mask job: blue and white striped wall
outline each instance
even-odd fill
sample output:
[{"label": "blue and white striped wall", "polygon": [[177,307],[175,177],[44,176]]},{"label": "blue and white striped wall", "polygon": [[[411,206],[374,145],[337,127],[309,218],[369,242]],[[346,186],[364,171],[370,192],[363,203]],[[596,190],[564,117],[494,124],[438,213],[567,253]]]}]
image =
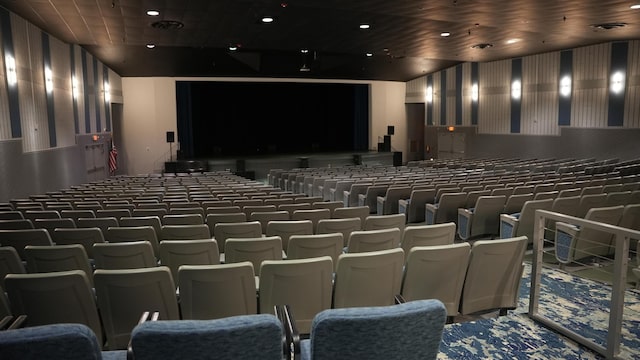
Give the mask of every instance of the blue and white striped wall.
[{"label": "blue and white striped wall", "polygon": [[[406,103],[425,103],[425,125],[430,126],[477,126],[477,134],[559,135],[562,127],[601,129],[608,128],[640,128],[640,40],[614,42],[505,60],[481,63],[465,63],[412,80],[407,83]],[[613,89],[617,80],[616,72],[623,73],[622,91],[617,93]],[[477,85],[477,100],[474,100],[474,85]],[[519,97],[514,97],[514,92],[520,92]]]},{"label": "blue and white striped wall", "polygon": [[0,69],[0,140],[22,139],[24,152],[31,152],[76,145],[76,135],[111,132],[110,102],[115,101],[122,102],[122,87],[120,77],[79,46],[65,43],[49,35],[20,17],[0,7],[0,46],[2,57],[2,65]]}]

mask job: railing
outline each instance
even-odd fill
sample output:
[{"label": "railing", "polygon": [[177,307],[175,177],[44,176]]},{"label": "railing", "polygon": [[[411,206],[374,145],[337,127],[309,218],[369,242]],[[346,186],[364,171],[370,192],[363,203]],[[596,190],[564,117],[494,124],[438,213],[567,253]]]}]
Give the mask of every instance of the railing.
[{"label": "railing", "polygon": [[[627,280],[627,270],[630,258],[630,241],[640,239],[640,231],[636,231],[543,210],[537,210],[535,220],[530,298],[529,305],[529,316],[534,320],[592,350],[599,353],[609,359],[615,359],[620,358],[622,335],[622,328]],[[540,305],[541,281],[544,266],[549,266],[543,259],[547,256],[553,256],[550,250],[555,239],[545,239],[545,232],[548,238],[552,234],[546,226],[551,221],[559,221],[577,226],[581,229],[591,228],[613,236],[611,245],[615,250],[613,260],[608,256],[593,255],[597,263],[603,259],[609,262],[613,261],[613,269],[611,281],[611,294],[608,312],[608,323],[606,327],[606,339],[604,344],[569,328],[563,323],[561,318],[553,319],[545,315],[545,307]],[[598,317],[592,312],[590,318],[595,322]],[[604,283],[602,289],[608,288]],[[602,317],[606,317],[605,310]],[[554,305],[549,303],[549,307]]]}]

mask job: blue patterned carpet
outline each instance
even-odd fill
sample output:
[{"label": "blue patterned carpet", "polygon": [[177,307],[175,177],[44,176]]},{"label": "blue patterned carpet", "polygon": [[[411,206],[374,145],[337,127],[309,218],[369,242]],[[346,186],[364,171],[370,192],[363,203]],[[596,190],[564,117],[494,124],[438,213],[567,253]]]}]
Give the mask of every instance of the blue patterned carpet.
[{"label": "blue patterned carpet", "polygon": [[[438,359],[604,359],[604,357],[549,329],[529,318],[528,313],[530,278],[531,267],[527,264],[521,281],[519,307],[505,316],[457,323],[446,325]],[[541,281],[541,295],[539,313],[546,317],[560,322],[571,330],[604,346],[606,342],[606,332],[609,316],[608,309],[611,291],[609,286],[598,282],[576,277],[561,271],[545,268]],[[624,359],[640,359],[640,292],[636,290],[626,290],[620,356]]]}]

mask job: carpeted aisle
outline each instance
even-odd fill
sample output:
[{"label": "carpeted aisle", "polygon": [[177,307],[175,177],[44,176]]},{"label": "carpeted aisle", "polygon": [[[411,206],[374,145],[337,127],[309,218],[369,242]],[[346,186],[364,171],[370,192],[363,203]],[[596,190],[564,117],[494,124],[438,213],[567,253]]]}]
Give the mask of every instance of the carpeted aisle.
[{"label": "carpeted aisle", "polygon": [[[506,316],[457,323],[446,325],[438,359],[603,359],[604,357],[545,327],[529,318],[528,312],[531,265],[527,263],[521,284],[519,306]],[[558,319],[572,330],[603,345],[606,341],[606,329],[608,322],[608,311],[611,289],[605,284],[581,278],[554,269],[544,268],[541,283],[540,313],[554,320]],[[636,290],[627,290],[623,317],[621,355],[622,359],[640,359],[640,292]]]}]

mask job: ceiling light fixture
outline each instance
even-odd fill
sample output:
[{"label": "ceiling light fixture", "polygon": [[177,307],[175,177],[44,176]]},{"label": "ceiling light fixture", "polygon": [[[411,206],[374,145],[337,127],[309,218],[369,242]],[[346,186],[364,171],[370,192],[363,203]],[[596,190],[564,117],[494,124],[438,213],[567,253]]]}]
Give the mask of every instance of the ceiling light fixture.
[{"label": "ceiling light fixture", "polygon": [[509,44],[513,44],[521,41],[521,39],[515,38],[511,38],[513,39],[509,39],[504,43]]},{"label": "ceiling light fixture", "polygon": [[239,48],[235,45],[230,45],[228,49],[231,51],[235,51]]},{"label": "ceiling light fixture", "polygon": [[152,49],[156,47],[156,45],[152,43],[148,43],[147,45],[146,43],[146,47],[149,49]]},{"label": "ceiling light fixture", "polygon": [[275,19],[273,17],[269,16],[266,16],[261,19],[262,23],[270,23],[274,22]]},{"label": "ceiling light fixture", "polygon": [[359,27],[361,29],[368,29],[370,28],[370,24],[369,24],[363,23],[365,24],[360,24]]},{"label": "ceiling light fixture", "polygon": [[371,53],[366,53],[367,58],[368,57],[372,57],[374,55]]},{"label": "ceiling light fixture", "polygon": [[493,47],[493,44],[489,43],[481,43],[473,45],[472,44],[471,48],[478,49],[483,49]]},{"label": "ceiling light fixture", "polygon": [[301,53],[305,54],[308,53],[309,50],[307,49],[301,49]]},{"label": "ceiling light fixture", "polygon": [[147,10],[146,13],[149,16],[159,16],[160,12],[157,10],[149,9],[151,10]]},{"label": "ceiling light fixture", "polygon": [[452,34],[449,32],[443,32],[439,35],[442,37],[448,37]]},{"label": "ceiling light fixture", "polygon": [[635,9],[640,9],[640,2],[639,4],[635,4],[630,6],[630,9],[637,10]]}]

